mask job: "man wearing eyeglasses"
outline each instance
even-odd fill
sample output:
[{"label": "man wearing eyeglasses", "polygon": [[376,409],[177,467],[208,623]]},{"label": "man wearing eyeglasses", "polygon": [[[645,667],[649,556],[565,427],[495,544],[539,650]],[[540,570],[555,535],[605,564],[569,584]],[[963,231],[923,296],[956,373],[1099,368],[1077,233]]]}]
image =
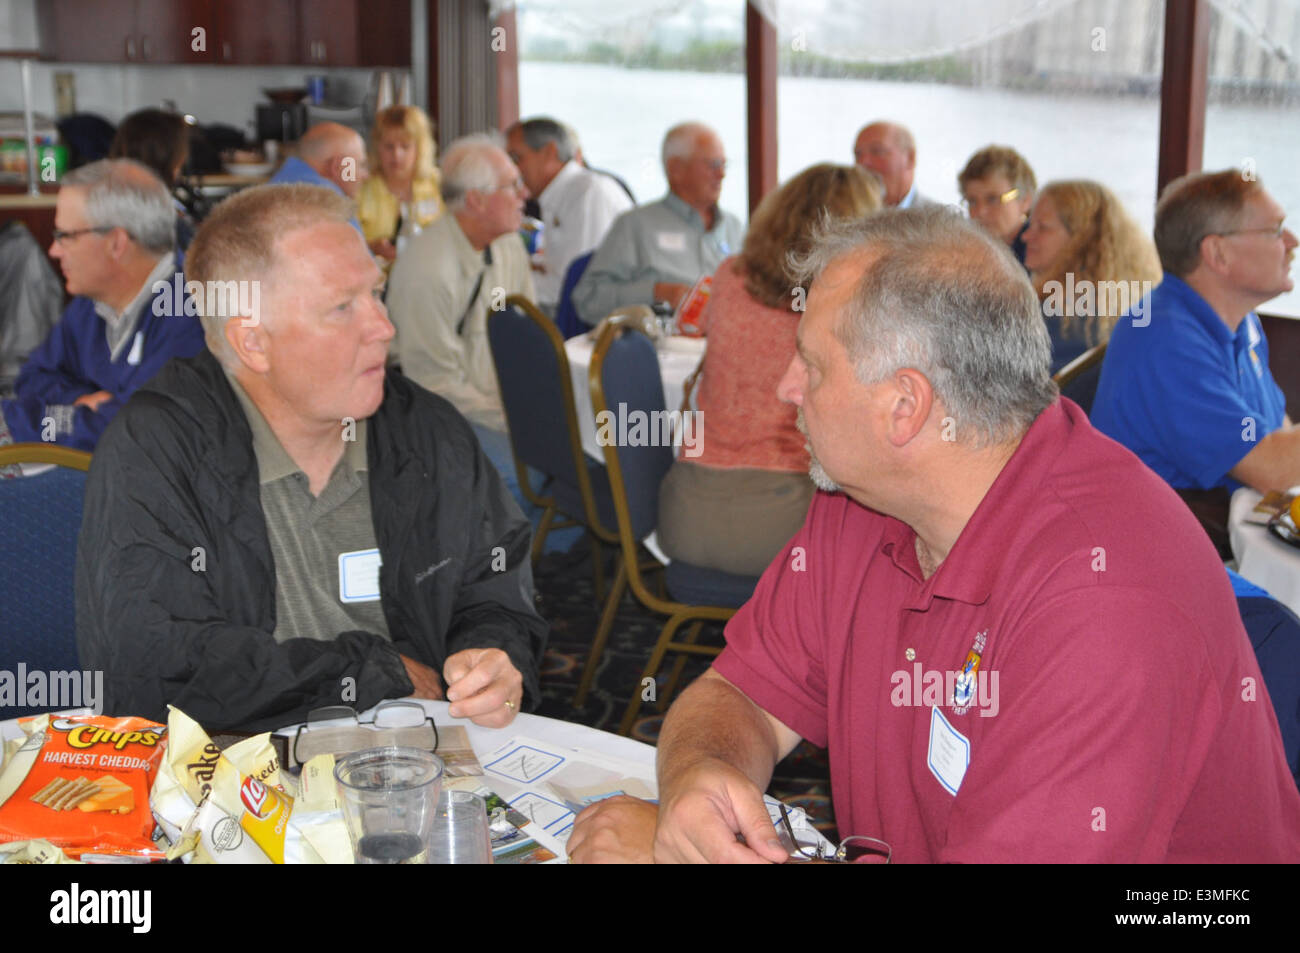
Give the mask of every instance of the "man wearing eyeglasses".
[{"label": "man wearing eyeglasses", "polygon": [[510,158],[516,163],[529,190],[538,199],[539,215],[544,224],[543,249],[536,279],[539,306],[551,316],[555,316],[567,270],[574,259],[593,250],[601,241],[616,217],[634,207],[632,200],[613,177],[587,169],[578,156],[576,137],[568,127],[549,117],[538,117],[514,124],[507,131],[507,148]]},{"label": "man wearing eyeglasses", "polygon": [[885,186],[885,204],[890,207],[905,208],[925,208],[941,204],[918,193],[914,180],[916,161],[915,139],[907,128],[896,123],[878,121],[869,124],[859,131],[854,143],[854,158],[856,163],[880,176]]},{"label": "man wearing eyeglasses", "polygon": [[1233,169],[1215,173],[1194,173],[1168,184],[1157,205],[1154,236],[1165,274],[1140,315],[1122,317],[1111,334],[1092,413],[1093,425],[1128,447],[1176,489],[1186,492],[1234,490],[1244,483],[1261,491],[1286,489],[1300,481],[1300,434],[1286,414],[1285,400],[1270,371],[1268,345],[1254,308],[1293,287],[1289,272],[1298,241],[1284,225],[1284,211],[1256,179]]},{"label": "man wearing eyeglasses", "polygon": [[447,149],[442,162],[442,190],[448,213],[412,239],[393,267],[385,300],[398,335],[390,349],[406,376],[450,401],[478,429],[504,434],[506,426],[487,334],[487,310],[503,307],[506,296],[517,294],[536,299],[528,255],[518,233],[528,192],[518,170],[506,154],[488,135],[471,135],[456,141]]},{"label": "man wearing eyeglasses", "polygon": [[662,145],[662,160],[670,191],[662,200],[631,210],[616,220],[596,252],[572,296],[581,320],[593,326],[619,307],[638,304],[677,307],[697,280],[713,273],[724,258],[740,249],[745,233],[739,220],[717,206],[728,164],[722,142],[713,130],[699,123],[684,123],[669,130]]},{"label": "man wearing eyeglasses", "polygon": [[192,357],[204,348],[201,325],[176,299],[178,260],[174,247],[175,212],[166,186],[146,167],[130,159],[99,161],[66,175],[57,199],[51,256],[60,264],[72,300],[45,342],[30,355],[15,383],[15,398],[4,401],[1,427],[17,442],[53,442],[84,450],[93,450],[102,432],[131,394],[173,357]]}]

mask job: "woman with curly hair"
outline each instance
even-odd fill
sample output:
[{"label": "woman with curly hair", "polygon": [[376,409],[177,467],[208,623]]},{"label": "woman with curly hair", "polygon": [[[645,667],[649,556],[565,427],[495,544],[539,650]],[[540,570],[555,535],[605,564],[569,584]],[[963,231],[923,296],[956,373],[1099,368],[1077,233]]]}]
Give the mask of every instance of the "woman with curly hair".
[{"label": "woman with curly hair", "polygon": [[796,333],[807,289],[798,288],[787,269],[787,255],[808,251],[815,228],[823,219],[851,219],[865,216],[881,208],[883,188],[873,174],[857,166],[822,164],[809,168],[764,198],[753,216],[740,254],[723,262],[715,273],[709,300],[700,322],[708,339],[697,403],[702,423],[698,457],[680,456],[661,483],[658,540],[670,557],[740,575],[759,575],[802,524],[813,494],[806,438],[797,429],[795,408],[776,397],[777,386],[796,352]]},{"label": "woman with curly hair", "polygon": [[1052,373],[1088,349],[1107,341],[1114,323],[1149,289],[1141,283],[1157,284],[1163,275],[1153,240],[1140,229],[1108,187],[1087,179],[1052,182],[1039,191],[1025,235],[1025,263],[1040,297],[1053,346]]},{"label": "woman with curly hair", "polygon": [[380,111],[376,116],[371,135],[369,164],[374,173],[363,183],[358,199],[358,218],[368,245],[385,266],[397,257],[398,237],[415,234],[438,218],[443,212],[439,173],[436,167],[436,147],[433,140],[430,120],[418,106],[394,106]]}]

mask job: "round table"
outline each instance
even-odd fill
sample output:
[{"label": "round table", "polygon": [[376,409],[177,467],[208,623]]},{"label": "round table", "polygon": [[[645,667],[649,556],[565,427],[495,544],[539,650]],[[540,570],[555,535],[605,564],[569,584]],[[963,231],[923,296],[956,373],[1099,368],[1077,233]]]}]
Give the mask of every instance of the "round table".
[{"label": "round table", "polygon": [[1240,488],[1231,497],[1228,526],[1231,547],[1238,564],[1237,571],[1242,577],[1266,590],[1276,599],[1300,614],[1300,550],[1274,537],[1264,525],[1246,522],[1246,518],[1261,498],[1261,493],[1249,488]]}]

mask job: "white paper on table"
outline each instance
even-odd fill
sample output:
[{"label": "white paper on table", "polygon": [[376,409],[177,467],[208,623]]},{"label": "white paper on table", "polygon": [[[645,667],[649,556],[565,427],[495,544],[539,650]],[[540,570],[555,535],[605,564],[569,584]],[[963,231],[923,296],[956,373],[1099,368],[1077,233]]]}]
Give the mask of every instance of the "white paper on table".
[{"label": "white paper on table", "polygon": [[567,840],[577,813],[589,804],[622,793],[648,800],[657,799],[657,790],[652,767],[614,756],[566,748],[520,734],[480,760],[492,787],[514,808],[530,818],[540,829],[563,845]]},{"label": "white paper on table", "polygon": [[[592,803],[621,793],[657,802],[658,791],[653,767],[615,756],[554,745],[521,735],[513,738],[481,760],[492,788],[514,808],[532,819],[539,828],[562,845],[566,845],[576,814]],[[803,846],[819,845],[833,852],[835,846],[810,824],[802,810],[795,808],[788,812],[799,844]],[[764,800],[775,827],[781,832],[779,801],[765,795]]]}]

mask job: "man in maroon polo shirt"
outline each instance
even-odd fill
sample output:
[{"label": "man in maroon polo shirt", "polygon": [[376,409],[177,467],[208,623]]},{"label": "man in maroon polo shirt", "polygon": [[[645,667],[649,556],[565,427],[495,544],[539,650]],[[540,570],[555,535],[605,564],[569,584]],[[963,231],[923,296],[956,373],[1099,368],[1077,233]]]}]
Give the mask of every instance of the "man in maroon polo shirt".
[{"label": "man in maroon polo shirt", "polygon": [[[779,861],[785,858],[760,797],[775,764],[803,738],[830,748],[833,798],[840,834],[882,838],[897,861],[1300,861],[1300,796],[1287,770],[1277,722],[1222,566],[1194,519],[1166,484],[1126,450],[1094,430],[1074,403],[1057,399],[1048,375],[1049,343],[1034,294],[1016,262],[977,229],[942,211],[887,212],[824,237],[807,259],[811,291],[781,396],[799,406],[814,456],[812,474],[820,489],[804,525],[727,628],[727,650],[673,705],[659,741],[660,805],[652,850],[657,861]],[[580,857],[631,856],[649,847],[649,808],[616,801],[585,814],[569,845]]]}]

